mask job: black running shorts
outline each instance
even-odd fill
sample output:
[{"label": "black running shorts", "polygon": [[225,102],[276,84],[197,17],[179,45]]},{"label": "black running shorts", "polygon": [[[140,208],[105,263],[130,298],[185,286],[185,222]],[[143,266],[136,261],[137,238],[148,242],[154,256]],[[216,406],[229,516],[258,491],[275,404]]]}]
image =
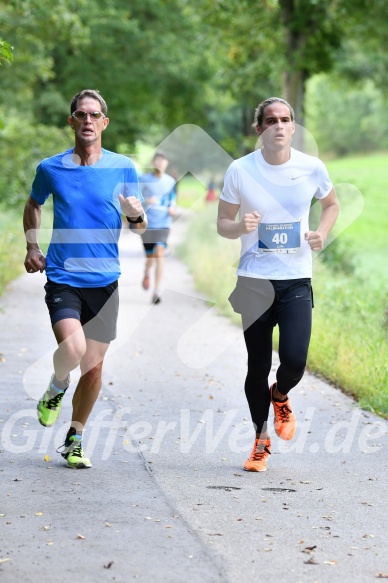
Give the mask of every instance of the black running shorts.
[{"label": "black running shorts", "polygon": [[75,318],[82,324],[86,338],[105,343],[109,343],[116,338],[116,333],[119,301],[118,280],[104,287],[94,288],[80,288],[52,282],[48,280],[44,287],[46,292],[45,300],[49,311],[52,326],[61,320],[68,318]]},{"label": "black running shorts", "polygon": [[142,237],[143,245],[147,255],[152,255],[155,251],[155,247],[159,245],[165,248],[167,247],[167,241],[169,234],[170,230],[169,228],[155,229],[150,228],[145,231],[141,236]]}]

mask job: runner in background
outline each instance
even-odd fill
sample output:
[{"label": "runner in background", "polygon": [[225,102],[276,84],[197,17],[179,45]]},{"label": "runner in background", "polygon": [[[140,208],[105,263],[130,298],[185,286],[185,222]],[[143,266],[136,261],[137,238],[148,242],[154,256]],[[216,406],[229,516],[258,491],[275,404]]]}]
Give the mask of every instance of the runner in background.
[{"label": "runner in background", "polygon": [[140,186],[144,199],[144,207],[147,213],[148,223],[147,231],[142,236],[146,259],[144,275],[142,285],[146,291],[151,287],[151,280],[153,276],[153,287],[152,302],[157,305],[161,300],[161,284],[164,272],[165,251],[173,218],[176,212],[176,183],[173,177],[166,173],[168,162],[167,155],[161,151],[157,151],[152,159],[153,170],[139,177]]}]

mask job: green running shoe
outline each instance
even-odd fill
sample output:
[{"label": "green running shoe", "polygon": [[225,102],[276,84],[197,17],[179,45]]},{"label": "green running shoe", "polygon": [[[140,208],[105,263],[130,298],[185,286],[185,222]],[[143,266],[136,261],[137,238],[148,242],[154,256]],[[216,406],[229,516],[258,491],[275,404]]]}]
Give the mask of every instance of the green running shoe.
[{"label": "green running shoe", "polygon": [[38,415],[38,419],[41,425],[48,427],[52,426],[56,421],[59,415],[61,407],[62,399],[64,395],[65,391],[58,392],[52,389],[52,384],[54,373],[51,378],[47,389],[45,393],[39,401],[37,407]]},{"label": "green running shoe", "polygon": [[89,459],[85,455],[82,448],[82,436],[72,435],[66,440],[64,444],[57,449],[57,452],[61,454],[66,460],[69,467],[76,469],[90,468],[92,465]]}]

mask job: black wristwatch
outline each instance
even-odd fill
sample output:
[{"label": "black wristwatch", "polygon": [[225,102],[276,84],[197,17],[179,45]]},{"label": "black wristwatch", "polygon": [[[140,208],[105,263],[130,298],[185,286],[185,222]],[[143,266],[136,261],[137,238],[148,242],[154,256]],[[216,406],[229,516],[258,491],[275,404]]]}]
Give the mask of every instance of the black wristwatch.
[{"label": "black wristwatch", "polygon": [[127,216],[127,218],[126,216],[128,222],[134,224],[140,223],[144,222],[144,214],[143,214],[134,219],[133,219]]}]

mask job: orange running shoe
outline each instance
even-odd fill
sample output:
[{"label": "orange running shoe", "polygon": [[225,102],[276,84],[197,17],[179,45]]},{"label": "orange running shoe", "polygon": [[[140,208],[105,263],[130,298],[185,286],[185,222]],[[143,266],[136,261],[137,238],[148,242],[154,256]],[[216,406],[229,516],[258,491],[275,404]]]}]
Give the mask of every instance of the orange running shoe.
[{"label": "orange running shoe", "polygon": [[150,286],[150,278],[148,274],[146,273],[142,281],[142,286],[144,290],[148,290]]},{"label": "orange running shoe", "polygon": [[297,423],[295,415],[292,410],[290,401],[288,396],[284,402],[274,401],[273,397],[273,393],[276,383],[273,383],[270,388],[270,394],[271,400],[274,410],[274,425],[275,431],[279,438],[283,440],[291,440],[295,435]]},{"label": "orange running shoe", "polygon": [[244,464],[244,469],[248,471],[261,472],[267,470],[266,464],[270,454],[271,443],[270,442],[270,438],[265,439],[256,439],[250,456],[248,460]]}]

